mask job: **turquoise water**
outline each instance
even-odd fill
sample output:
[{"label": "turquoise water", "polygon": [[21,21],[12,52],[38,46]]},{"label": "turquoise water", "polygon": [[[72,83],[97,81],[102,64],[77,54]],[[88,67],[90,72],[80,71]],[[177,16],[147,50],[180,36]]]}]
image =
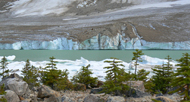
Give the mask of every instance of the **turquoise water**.
[{"label": "turquoise water", "polygon": [[[121,59],[121,60],[129,62],[132,59],[134,50],[76,50],[78,51],[70,50],[72,51],[68,50],[0,50],[0,56],[4,56],[15,55],[16,57],[15,61],[24,61],[28,59],[32,60],[33,61],[38,61],[49,60],[49,57],[53,56],[58,59],[63,59],[74,60],[79,59],[82,57],[89,60],[99,61],[108,58],[113,57]],[[146,55],[153,57],[162,58],[162,59],[166,57],[168,55],[170,55],[174,61],[175,60],[178,59],[182,57],[182,53],[190,53],[190,50],[143,50],[143,53]]]}]

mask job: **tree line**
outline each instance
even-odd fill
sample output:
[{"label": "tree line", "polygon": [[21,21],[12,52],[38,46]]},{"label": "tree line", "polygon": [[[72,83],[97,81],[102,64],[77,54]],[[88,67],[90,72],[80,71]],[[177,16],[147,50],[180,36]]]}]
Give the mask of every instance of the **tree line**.
[{"label": "tree line", "polygon": [[[152,94],[159,94],[157,93],[168,94],[177,93],[184,96],[183,100],[185,101],[190,100],[190,93],[189,89],[190,85],[190,54],[186,53],[183,53],[181,58],[176,60],[179,63],[175,66],[178,66],[177,70],[174,70],[173,66],[171,64],[172,58],[168,55],[166,58],[167,62],[162,64],[163,65],[158,65],[151,69],[154,74],[149,78],[148,76],[150,72],[145,70],[145,69],[138,70],[139,61],[140,62],[142,62],[141,56],[145,54],[140,50],[136,49],[133,53],[134,68],[135,72],[133,73],[129,71],[125,71],[124,67],[125,67],[122,63],[122,61],[116,58],[111,58],[111,60],[107,60],[103,62],[111,64],[110,65],[103,68],[106,69],[106,74],[105,81],[102,87],[104,89],[101,91],[107,94],[118,95],[125,95],[125,92],[131,89],[131,87],[123,82],[134,81],[143,81],[146,91]],[[53,56],[49,58],[50,62],[45,65],[47,66],[43,68],[41,67],[36,67],[32,65],[31,64],[29,60],[26,60],[25,66],[24,66],[22,70],[23,80],[27,82],[30,88],[32,88],[41,84],[43,84],[51,87],[52,89],[57,90],[71,90],[75,89],[75,88],[78,82],[79,83],[83,84],[88,88],[92,88],[97,86],[98,78],[96,77],[92,77],[93,72],[89,69],[91,65],[84,66],[76,73],[70,81],[68,78],[69,73],[67,69],[63,70],[61,70],[57,69],[56,64],[55,57],[53,57]],[[2,57],[0,64],[1,62],[0,71],[1,69],[0,75],[2,79],[8,76],[13,70],[9,70],[7,66],[8,62],[6,58]],[[0,94],[4,94],[3,89],[2,91],[0,87]]]}]

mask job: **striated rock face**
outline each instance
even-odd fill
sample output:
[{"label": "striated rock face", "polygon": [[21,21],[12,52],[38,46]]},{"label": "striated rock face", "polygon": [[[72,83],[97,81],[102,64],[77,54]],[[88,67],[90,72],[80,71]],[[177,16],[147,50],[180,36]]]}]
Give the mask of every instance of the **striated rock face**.
[{"label": "striated rock face", "polygon": [[10,90],[6,90],[6,93],[5,98],[6,98],[8,102],[20,102],[20,100],[18,96],[14,91]]}]

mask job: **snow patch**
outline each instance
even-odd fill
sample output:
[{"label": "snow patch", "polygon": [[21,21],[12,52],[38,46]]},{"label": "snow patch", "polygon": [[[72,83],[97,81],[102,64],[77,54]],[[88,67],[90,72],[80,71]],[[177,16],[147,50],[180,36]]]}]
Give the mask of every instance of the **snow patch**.
[{"label": "snow patch", "polygon": [[153,24],[149,24],[150,27],[155,30],[156,28],[151,25]]}]

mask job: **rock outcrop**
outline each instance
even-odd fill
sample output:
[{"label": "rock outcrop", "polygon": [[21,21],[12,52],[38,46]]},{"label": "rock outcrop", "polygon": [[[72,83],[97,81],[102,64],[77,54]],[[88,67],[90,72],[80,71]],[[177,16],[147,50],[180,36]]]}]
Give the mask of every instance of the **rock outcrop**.
[{"label": "rock outcrop", "polygon": [[10,90],[14,91],[17,95],[22,96],[26,93],[29,93],[26,91],[30,91],[28,89],[28,84],[24,81],[20,81],[19,79],[15,78],[10,78],[7,82],[7,84]]},{"label": "rock outcrop", "polygon": [[93,94],[97,94],[102,93],[100,92],[104,89],[102,88],[95,88],[91,89],[90,95],[92,93]]},{"label": "rock outcrop", "polygon": [[44,99],[45,102],[61,102],[62,97],[61,96],[59,92],[52,90],[50,87],[43,85],[39,88],[38,96],[36,97]]},{"label": "rock outcrop", "polygon": [[155,98],[157,100],[163,102],[177,102],[175,101],[163,96],[157,96],[159,97]]},{"label": "rock outcrop", "polygon": [[125,102],[125,98],[120,96],[109,96],[107,102]]},{"label": "rock outcrop", "polygon": [[5,98],[6,98],[8,102],[20,102],[20,100],[18,96],[14,91],[10,90],[6,90],[6,93]]},{"label": "rock outcrop", "polygon": [[[6,88],[4,88],[7,92],[6,96],[5,96],[8,101],[9,102],[18,102],[16,101],[20,102],[18,101],[28,99],[30,98],[30,90],[27,83],[24,81],[22,79],[19,75],[15,74],[11,74],[10,76],[6,77],[3,79],[2,80],[0,83],[0,85],[3,85],[4,83],[5,87]],[[13,100],[15,101],[12,101]]]}]

